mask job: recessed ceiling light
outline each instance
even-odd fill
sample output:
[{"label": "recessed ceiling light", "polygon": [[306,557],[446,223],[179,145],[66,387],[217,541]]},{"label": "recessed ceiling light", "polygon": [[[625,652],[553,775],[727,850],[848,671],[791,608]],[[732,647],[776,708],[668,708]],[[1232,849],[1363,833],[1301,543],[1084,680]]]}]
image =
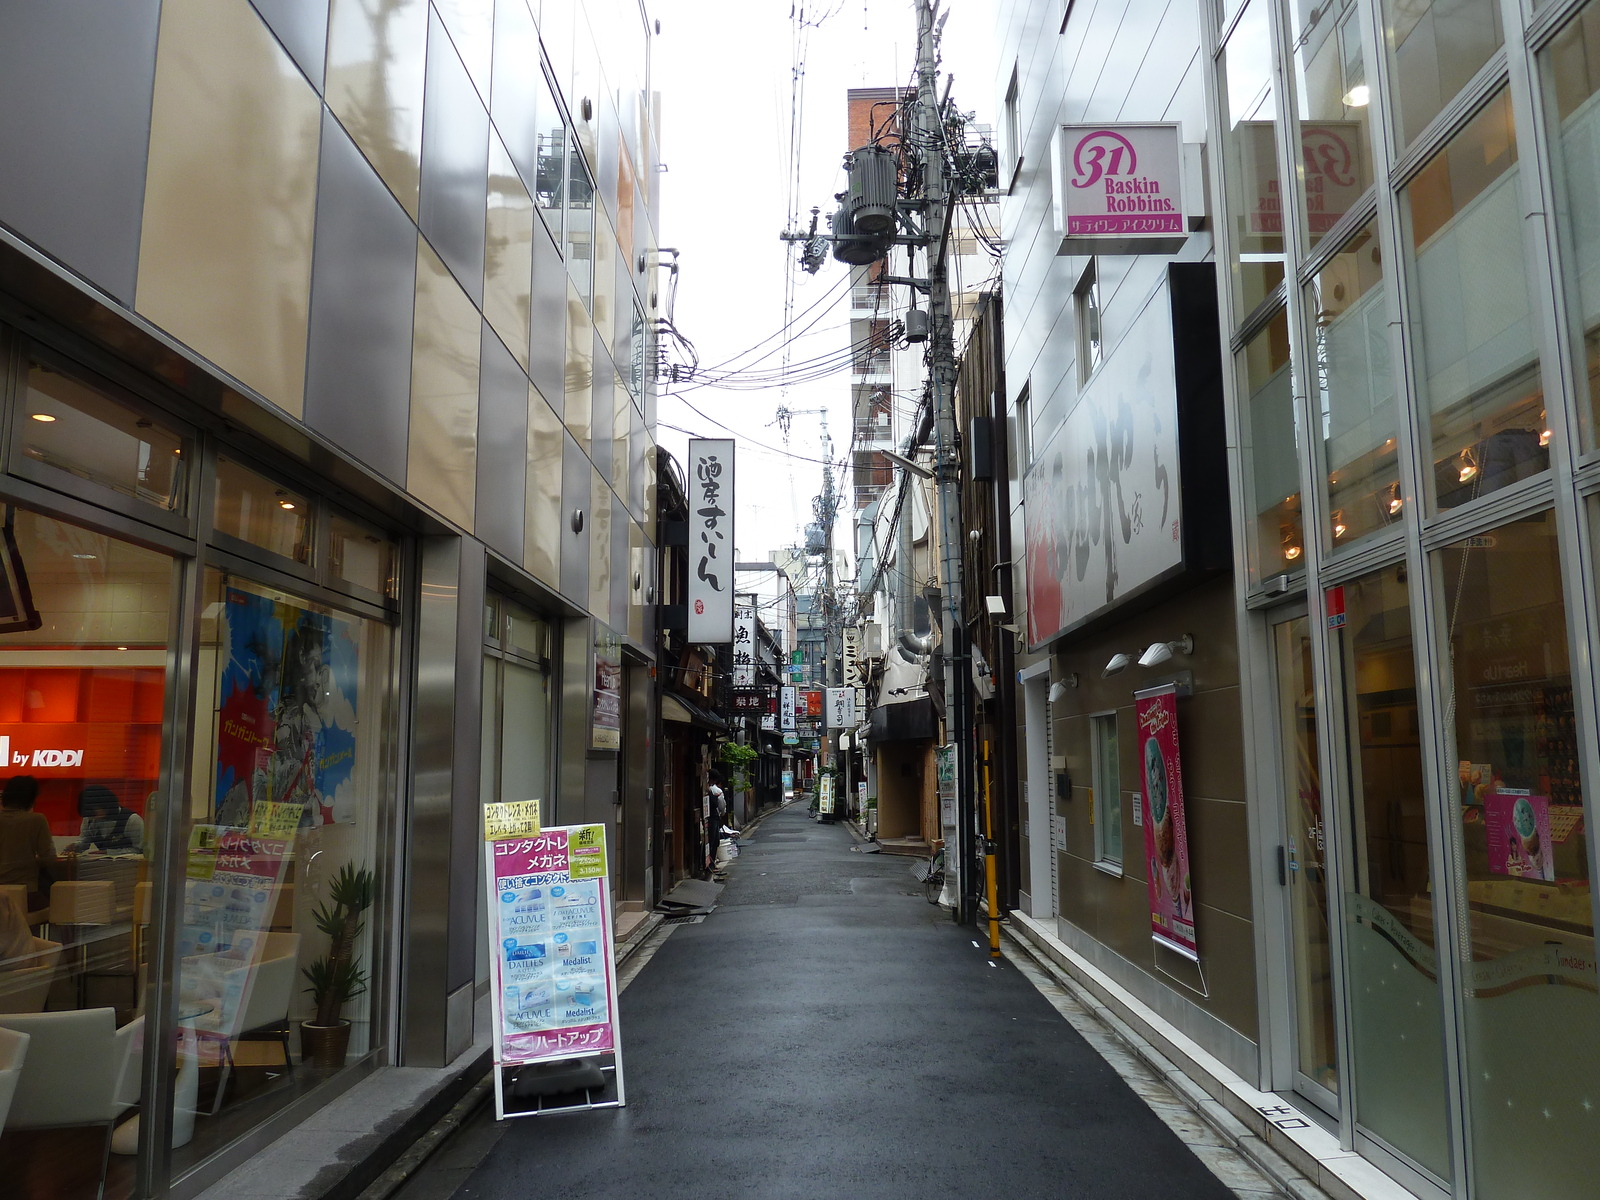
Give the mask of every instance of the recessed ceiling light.
[{"label": "recessed ceiling light", "polygon": [[45,413],[32,413],[30,418],[43,423],[52,423],[58,419],[53,415]]},{"label": "recessed ceiling light", "polygon": [[120,651],[124,651],[128,650],[128,646],[119,646],[116,648]]},{"label": "recessed ceiling light", "polygon": [[286,500],[281,500],[279,503],[281,508],[285,510],[294,510],[296,506],[293,502]]}]

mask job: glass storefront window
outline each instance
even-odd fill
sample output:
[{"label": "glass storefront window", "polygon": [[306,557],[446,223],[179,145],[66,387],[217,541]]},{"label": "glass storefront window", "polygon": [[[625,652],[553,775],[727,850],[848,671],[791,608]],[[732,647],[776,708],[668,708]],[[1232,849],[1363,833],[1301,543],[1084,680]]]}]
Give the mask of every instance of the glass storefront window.
[{"label": "glass storefront window", "polygon": [[1282,783],[1287,843],[1284,850],[1291,919],[1296,1065],[1300,1075],[1334,1094],[1338,1089],[1337,1043],[1335,1035],[1326,860],[1326,832],[1324,823],[1309,623],[1305,614],[1273,625]]},{"label": "glass storefront window", "polygon": [[[0,951],[0,1026],[34,1035],[25,1068],[57,1073],[64,1110],[76,1109],[85,1128],[45,1130],[39,1126],[80,1124],[59,1110],[53,1116],[13,1103],[0,1146],[7,1182],[26,1180],[48,1194],[93,1196],[100,1181],[105,1141],[104,1108],[117,1109],[104,1195],[127,1197],[134,1183],[142,1056],[153,1050],[153,1015],[146,1014],[152,896],[162,884],[151,840],[165,798],[160,788],[168,636],[176,572],[168,556],[26,510],[5,508],[5,620],[0,625]],[[104,1067],[103,1072],[67,1077],[87,1061]],[[62,1038],[73,1045],[70,1058],[52,1067],[47,1055],[67,1056]],[[46,1013],[56,1023],[54,1038],[38,1024]]]},{"label": "glass storefront window", "polygon": [[1325,459],[1329,536],[1334,549],[1346,546],[1403,518],[1398,472],[1397,413],[1389,344],[1388,311],[1382,290],[1383,266],[1375,224],[1370,223],[1357,232],[1323,268],[1306,289],[1307,308],[1314,318],[1315,373]]},{"label": "glass storefront window", "polygon": [[329,568],[334,577],[370,592],[392,599],[396,593],[396,548],[393,541],[372,528],[337,513],[329,514]]},{"label": "glass storefront window", "polygon": [[1359,199],[1372,182],[1368,114],[1372,92],[1356,0],[1317,4],[1312,0],[1297,0],[1290,6],[1296,80],[1296,97],[1304,172],[1302,180],[1309,245],[1315,245]]},{"label": "glass storefront window", "polygon": [[1517,152],[1509,92],[1503,89],[1405,186],[1415,330],[1419,350],[1420,380],[1431,433],[1434,500],[1439,510],[1456,507],[1548,468],[1548,432],[1524,255]]},{"label": "glass storefront window", "polygon": [[1391,75],[1400,145],[1408,145],[1451,101],[1504,42],[1498,0],[1383,0],[1382,13],[1392,66]]},{"label": "glass storefront window", "polygon": [[21,452],[27,458],[168,511],[181,510],[186,472],[184,439],[81,379],[40,360],[31,360],[28,365],[24,412],[19,424]]},{"label": "glass storefront window", "polygon": [[394,705],[391,628],[382,623],[212,569],[207,571],[197,674],[202,706],[193,748],[192,788],[185,817],[186,877],[179,937],[179,1016],[185,1055],[195,1064],[193,1081],[178,1080],[174,1124],[175,1173],[203,1159],[381,1044],[379,997],[385,932],[383,840],[393,807]]},{"label": "glass storefront window", "polygon": [[1453,687],[1446,695],[1446,718],[1460,763],[1454,837],[1464,941],[1461,968],[1475,1194],[1489,1200],[1585,1194],[1600,1175],[1600,1023],[1591,891],[1565,610],[1554,513],[1544,512],[1452,544],[1437,554]]},{"label": "glass storefront window", "polygon": [[1333,665],[1343,694],[1349,800],[1344,928],[1355,1116],[1362,1129],[1444,1180],[1450,1176],[1450,1144],[1430,858],[1408,587],[1404,565],[1395,565],[1343,585],[1347,623],[1331,634]]},{"label": "glass storefront window", "polygon": [[1566,259],[1570,317],[1582,355],[1579,374],[1588,404],[1579,406],[1587,446],[1593,448],[1600,439],[1600,285],[1600,114],[1600,3],[1588,3],[1558,33],[1542,53],[1558,190],[1557,214]]},{"label": "glass storefront window", "polygon": [[1297,447],[1298,442],[1286,312],[1280,310],[1240,351],[1237,361],[1241,390],[1245,396],[1247,473],[1252,495],[1252,511],[1256,514],[1252,555],[1253,578],[1257,581],[1282,572],[1304,569],[1304,543]]},{"label": "glass storefront window", "polygon": [[1283,210],[1277,161],[1269,8],[1266,0],[1252,0],[1228,37],[1219,65],[1219,91],[1225,99],[1227,127],[1223,137],[1227,211],[1230,232],[1236,323],[1259,306],[1284,278]]},{"label": "glass storefront window", "polygon": [[217,531],[301,564],[309,564],[311,560],[311,531],[310,506],[306,497],[266,478],[230,459],[218,456],[216,471],[216,500],[214,522]]}]

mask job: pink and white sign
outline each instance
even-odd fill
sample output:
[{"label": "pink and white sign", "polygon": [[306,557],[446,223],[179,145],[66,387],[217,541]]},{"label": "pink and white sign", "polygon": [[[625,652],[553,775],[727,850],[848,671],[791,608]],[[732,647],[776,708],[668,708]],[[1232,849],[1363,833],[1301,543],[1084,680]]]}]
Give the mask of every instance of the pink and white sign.
[{"label": "pink and white sign", "polygon": [[1143,824],[1153,940],[1193,960],[1198,961],[1186,828],[1184,794],[1179,749],[1175,686],[1169,685],[1134,693],[1145,820]]},{"label": "pink and white sign", "polygon": [[1068,237],[1166,238],[1187,233],[1182,195],[1182,160],[1179,127],[1174,124],[1132,124],[1109,126],[1063,126],[1060,132],[1057,169],[1057,198],[1061,231]]},{"label": "pink and white sign", "polygon": [[617,1003],[612,933],[608,902],[603,825],[546,828],[536,835],[487,842],[495,1059],[502,1066],[524,1064],[552,1058],[572,1058],[617,1051]]},{"label": "pink and white sign", "polygon": [[1556,879],[1552,840],[1550,803],[1547,796],[1501,791],[1495,791],[1485,796],[1484,811],[1489,869],[1495,873],[1531,880],[1552,881]]}]

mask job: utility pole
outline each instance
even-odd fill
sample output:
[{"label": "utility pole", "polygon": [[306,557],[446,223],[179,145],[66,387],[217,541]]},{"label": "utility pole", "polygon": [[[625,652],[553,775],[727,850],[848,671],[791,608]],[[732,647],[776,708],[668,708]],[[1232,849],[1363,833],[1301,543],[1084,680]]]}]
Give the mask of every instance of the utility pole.
[{"label": "utility pole", "polygon": [[956,747],[957,823],[955,855],[946,852],[946,873],[954,869],[958,899],[956,917],[961,924],[974,924],[977,914],[975,825],[963,670],[968,660],[964,623],[959,481],[960,463],[954,399],[956,368],[952,307],[945,261],[952,204],[945,175],[944,137],[936,90],[936,51],[935,0],[916,0],[918,31],[917,68],[916,143],[922,159],[927,245],[927,297],[930,323],[929,368],[933,404],[940,528],[946,715]]}]

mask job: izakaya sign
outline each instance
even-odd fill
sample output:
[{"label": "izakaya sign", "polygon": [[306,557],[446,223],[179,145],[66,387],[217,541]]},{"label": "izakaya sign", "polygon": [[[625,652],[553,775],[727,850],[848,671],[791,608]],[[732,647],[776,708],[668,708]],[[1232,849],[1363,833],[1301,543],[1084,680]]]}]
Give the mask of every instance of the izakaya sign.
[{"label": "izakaya sign", "polygon": [[1062,126],[1053,153],[1056,230],[1064,236],[1060,253],[1170,252],[1173,239],[1180,245],[1187,235],[1183,193],[1183,160],[1179,126],[1175,124],[1130,124],[1122,125]]},{"label": "izakaya sign", "polygon": [[732,674],[731,683],[734,687],[753,687],[756,682],[755,650],[756,636],[756,616],[754,608],[741,606],[736,609],[733,642]]},{"label": "izakaya sign", "polygon": [[692,643],[730,643],[734,638],[734,442],[730,439],[690,439],[687,471],[689,518],[687,640]]},{"label": "izakaya sign", "polygon": [[1175,686],[1167,685],[1134,693],[1142,783],[1143,821],[1152,940],[1192,960],[1198,961],[1186,826],[1181,761],[1179,753]]},{"label": "izakaya sign", "polygon": [[829,728],[853,728],[857,723],[855,689],[850,687],[828,688],[826,694],[827,724]]}]

